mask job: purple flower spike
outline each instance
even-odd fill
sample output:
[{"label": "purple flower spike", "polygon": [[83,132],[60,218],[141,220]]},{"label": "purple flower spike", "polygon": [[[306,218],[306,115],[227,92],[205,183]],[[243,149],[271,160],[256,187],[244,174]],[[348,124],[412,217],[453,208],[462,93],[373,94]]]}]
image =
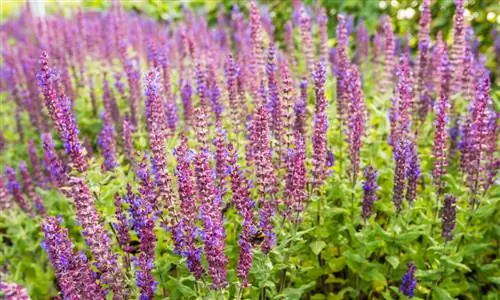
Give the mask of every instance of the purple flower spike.
[{"label": "purple flower spike", "polygon": [[283,99],[283,125],[284,135],[283,137],[285,142],[284,149],[289,149],[293,139],[294,125],[294,103],[295,101],[293,91],[293,84],[292,80],[288,66],[288,61],[285,60],[280,66],[280,75],[282,82],[282,88],[281,92]]},{"label": "purple flower spike", "polygon": [[12,206],[12,204],[10,198],[8,194],[8,191],[5,185],[4,180],[2,175],[0,175],[0,210],[9,210]]},{"label": "purple flower spike", "polygon": [[259,194],[259,203],[261,208],[260,215],[260,225],[266,236],[261,247],[266,254],[274,246],[274,237],[272,219],[275,212],[276,204],[274,197],[277,191],[277,181],[271,155],[268,113],[267,109],[262,105],[256,112],[253,118],[252,127],[253,150],[255,169],[257,180],[256,184]]},{"label": "purple flower spike", "polygon": [[406,155],[407,153],[408,141],[403,138],[398,140],[395,146],[393,151],[394,155],[395,163],[393,195],[393,202],[395,206],[398,213],[402,210],[402,202],[406,185],[407,161]]},{"label": "purple flower spike", "polygon": [[23,300],[30,300],[31,298],[29,297],[27,289],[21,285],[14,283],[9,283],[2,281],[0,281],[0,293],[6,298],[4,299]]},{"label": "purple flower spike", "polygon": [[[446,71],[441,73],[442,75],[442,85],[439,99],[437,103],[436,112],[436,116],[434,125],[435,129],[433,152],[434,161],[433,178],[434,183],[438,189],[438,193],[442,193],[442,177],[445,175],[447,163],[447,158],[446,151],[448,135],[447,128],[448,119],[449,101],[448,94],[445,87],[448,82],[446,74]],[[447,68],[448,64],[447,54],[443,52],[441,66],[442,71]]]},{"label": "purple flower spike", "polygon": [[61,220],[52,216],[46,218],[41,226],[45,236],[42,246],[46,250],[50,260],[55,270],[57,281],[63,295],[65,299],[102,299],[106,297],[106,292],[98,284],[88,261],[84,254],[80,254],[74,249],[66,228],[62,228],[60,224]]},{"label": "purple flower spike", "polygon": [[46,170],[48,170],[49,176],[52,183],[56,186],[60,188],[67,184],[67,174],[65,168],[63,164],[59,158],[54,148],[54,144],[50,133],[45,133],[47,134],[42,134],[41,139],[42,139],[44,154],[44,165]]},{"label": "purple flower spike", "polygon": [[18,181],[16,175],[16,170],[9,166],[5,166],[5,175],[8,181],[7,186],[9,192],[22,210],[32,216],[34,215],[32,208],[30,204],[26,199],[22,191],[21,186]]},{"label": "purple flower spike", "polygon": [[360,152],[362,144],[362,139],[364,135],[365,119],[366,112],[364,100],[364,96],[361,84],[361,78],[357,66],[352,65],[349,75],[350,75],[349,84],[349,90],[350,102],[348,106],[348,116],[347,123],[348,127],[347,134],[347,141],[349,145],[349,156],[351,163],[349,173],[350,171],[351,182],[354,186],[356,183],[359,171],[360,156]]},{"label": "purple flower spike", "polygon": [[47,181],[45,175],[42,170],[40,163],[40,158],[39,158],[37,153],[37,149],[33,141],[34,140],[29,140],[28,145],[28,154],[33,172],[33,176],[34,176],[36,182],[40,187],[45,188],[47,187]]},{"label": "purple flower spike", "polygon": [[328,44],[328,17],[326,14],[326,10],[322,7],[319,12],[318,14],[317,21],[318,25],[319,45],[319,60],[324,63],[326,64],[328,56],[328,47],[327,42]]},{"label": "purple flower spike", "polygon": [[153,71],[147,74],[146,81],[146,89],[147,103],[149,104],[149,108],[147,116],[148,120],[148,129],[149,139],[153,156],[153,168],[155,171],[155,182],[159,192],[159,200],[165,207],[170,215],[172,221],[176,223],[178,219],[177,213],[174,206],[175,200],[171,177],[167,167],[166,152],[164,140],[165,136],[165,115],[160,97],[159,74]]},{"label": "purple flower spike", "polygon": [[302,7],[300,11],[299,19],[302,51],[304,53],[304,57],[308,73],[309,74],[313,74],[315,67],[315,62],[314,46],[312,38],[311,25],[311,19],[304,7]]},{"label": "purple flower spike", "polygon": [[377,170],[371,166],[367,166],[364,171],[365,180],[363,184],[363,190],[364,194],[363,194],[362,217],[366,220],[371,216],[374,202],[378,199],[377,192],[378,188],[377,181]]},{"label": "purple flower spike", "polygon": [[[347,31],[346,16],[344,15],[338,15],[338,23],[336,31],[338,40],[335,55],[336,60],[335,61],[336,72],[332,72],[337,76],[337,117],[339,121],[344,122],[344,116],[347,105],[348,90],[349,77],[349,65],[348,42],[349,36]],[[332,68],[334,65],[332,62]]]},{"label": "purple flower spike", "polygon": [[446,241],[450,241],[453,237],[453,232],[452,232],[455,227],[456,219],[456,198],[451,195],[446,195],[444,200],[444,204],[441,210],[442,224],[442,228],[441,235]]},{"label": "purple flower spike", "polygon": [[327,153],[326,136],[328,128],[328,122],[326,114],[326,110],[328,103],[325,96],[325,90],[326,72],[325,67],[322,63],[318,63],[313,77],[316,99],[316,108],[314,118],[314,130],[312,139],[313,151],[312,161],[313,165],[312,173],[313,179],[313,184],[315,188],[319,188],[325,181],[327,173]]},{"label": "purple flower spike", "polygon": [[109,237],[106,230],[100,221],[100,217],[95,207],[91,192],[83,180],[77,177],[72,177],[69,183],[72,189],[72,194],[76,211],[76,218],[82,229],[82,233],[86,241],[95,260],[97,269],[101,272],[101,280],[110,287],[113,292],[114,297],[118,299],[127,299],[129,292],[126,288],[123,275],[116,257],[112,254]]},{"label": "purple flower spike", "polygon": [[72,105],[67,97],[63,94],[57,95],[54,85],[57,90],[59,85],[57,75],[52,79],[48,62],[48,56],[46,52],[42,52],[40,59],[40,63],[42,66],[40,78],[40,84],[45,100],[46,106],[50,116],[64,143],[66,151],[70,156],[75,168],[80,172],[84,172],[87,168],[87,159],[83,151],[83,148],[79,139],[79,130],[74,116],[72,110]]},{"label": "purple flower spike", "polygon": [[417,187],[420,177],[420,162],[417,150],[417,146],[414,141],[410,143],[407,149],[407,173],[406,175],[408,182],[407,190],[406,195],[406,199],[410,205],[411,205],[416,198],[417,192]]},{"label": "purple flower spike", "polygon": [[21,161],[19,164],[19,170],[21,174],[24,189],[33,202],[33,205],[34,203],[36,209],[40,215],[45,216],[46,214],[45,208],[43,202],[43,200],[39,194],[35,191],[35,187],[33,185],[33,181],[30,173],[25,162]]},{"label": "purple flower spike", "polygon": [[228,144],[228,150],[229,154],[228,161],[230,168],[230,175],[232,195],[232,202],[239,214],[243,218],[242,229],[238,243],[240,247],[240,251],[237,268],[237,275],[243,287],[248,286],[248,275],[251,269],[253,261],[252,242],[255,231],[253,212],[255,204],[250,196],[248,183],[245,179],[238,162],[238,155],[236,150],[232,144]]},{"label": "purple flower spike", "polygon": [[453,30],[453,42],[451,50],[450,59],[453,72],[452,78],[453,88],[453,92],[457,93],[461,91],[462,87],[463,65],[463,59],[465,51],[466,40],[465,39],[466,32],[464,22],[464,15],[465,11],[464,6],[464,0],[455,0],[456,9],[454,17]]},{"label": "purple flower spike", "polygon": [[250,3],[250,29],[251,33],[250,38],[251,48],[251,52],[250,71],[256,78],[250,82],[252,94],[257,95],[258,85],[264,78],[264,59],[264,47],[262,37],[262,27],[261,18],[258,6],[255,0]]},{"label": "purple flower spike", "polygon": [[299,132],[296,132],[295,137],[294,149],[289,151],[289,155],[287,159],[287,170],[284,197],[284,203],[286,208],[285,215],[288,219],[295,223],[300,222],[300,215],[304,208],[307,197],[306,185],[307,183],[306,154],[306,148],[304,136],[301,136]]},{"label": "purple flower spike", "polygon": [[175,155],[177,159],[176,176],[178,180],[178,189],[180,201],[180,209],[182,217],[176,229],[176,237],[179,247],[178,251],[187,259],[188,268],[198,281],[201,279],[204,273],[203,267],[201,263],[201,249],[196,246],[197,232],[197,225],[196,225],[198,210],[196,203],[196,196],[193,187],[192,171],[190,165],[190,158],[191,154],[187,144],[186,138],[183,134],[181,137],[181,144],[175,150]]},{"label": "purple flower spike", "polygon": [[383,71],[380,85],[382,94],[389,91],[391,87],[391,83],[394,76],[393,75],[394,70],[396,49],[395,44],[395,39],[393,29],[392,21],[390,17],[384,14],[381,19],[384,38],[384,67]]},{"label": "purple flower spike", "polygon": [[129,225],[126,215],[123,210],[123,205],[124,201],[123,200],[118,193],[115,196],[115,202],[114,200],[115,208],[115,214],[117,222],[113,224],[117,234],[118,241],[122,249],[127,252],[131,251],[129,244],[130,240]]},{"label": "purple flower spike", "polygon": [[400,291],[406,296],[410,298],[414,296],[414,291],[416,287],[417,283],[415,276],[416,267],[414,263],[409,263],[407,267],[407,270],[401,281]]},{"label": "purple flower spike", "polygon": [[111,117],[107,111],[105,111],[102,118],[103,120],[103,126],[100,133],[98,137],[98,143],[102,151],[102,154],[104,158],[104,161],[101,167],[104,171],[112,171],[118,164],[116,160],[116,155],[115,130],[112,122]]},{"label": "purple flower spike", "polygon": [[220,197],[217,195],[215,186],[213,181],[212,172],[209,165],[208,157],[206,152],[199,152],[194,158],[196,185],[199,200],[201,204],[200,209],[200,217],[203,225],[201,237],[204,242],[204,248],[208,264],[208,273],[212,279],[212,289],[220,289],[227,286],[227,258],[224,252],[225,242],[224,244],[225,234],[222,222],[221,205]]},{"label": "purple flower spike", "polygon": [[132,168],[132,169],[136,169],[137,165],[134,154],[135,150],[132,138],[133,127],[127,115],[126,115],[123,121],[122,129],[123,133],[123,146],[125,154],[129,163]]}]

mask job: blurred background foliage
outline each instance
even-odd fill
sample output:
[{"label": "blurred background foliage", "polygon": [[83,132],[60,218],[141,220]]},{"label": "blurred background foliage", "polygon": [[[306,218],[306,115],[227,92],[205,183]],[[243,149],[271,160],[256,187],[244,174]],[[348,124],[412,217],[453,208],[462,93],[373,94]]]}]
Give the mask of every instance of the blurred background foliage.
[{"label": "blurred background foliage", "polygon": [[[351,14],[357,23],[360,18],[364,21],[371,33],[375,31],[379,17],[385,13],[395,18],[395,30],[401,34],[408,33],[410,46],[415,49],[417,45],[418,22],[420,14],[421,0],[302,0],[304,4],[313,8],[325,7],[329,16],[329,24],[330,36],[335,36],[336,16],[339,12]],[[243,11],[247,12],[250,1],[245,0],[122,0],[121,2],[126,8],[141,14],[147,14],[158,20],[168,23],[182,18],[182,9],[185,7],[206,12],[210,23],[215,23],[221,6],[227,14],[235,4]],[[493,29],[500,27],[500,1],[494,0],[466,0],[466,17],[475,30],[482,47],[487,48],[493,44],[492,33]],[[454,0],[432,0],[432,36],[441,30],[446,38],[450,40],[452,36],[451,32],[454,10]],[[282,26],[292,17],[294,6],[300,1],[294,0],[263,0],[259,1],[267,7],[276,27],[277,39],[282,38]],[[69,11],[81,6],[86,8],[102,10],[112,5],[110,0],[45,0],[45,5],[49,13],[60,10]],[[18,0],[1,0],[0,5],[0,17],[2,21],[18,11],[27,2]],[[43,2],[43,0],[32,0],[38,3]]]}]

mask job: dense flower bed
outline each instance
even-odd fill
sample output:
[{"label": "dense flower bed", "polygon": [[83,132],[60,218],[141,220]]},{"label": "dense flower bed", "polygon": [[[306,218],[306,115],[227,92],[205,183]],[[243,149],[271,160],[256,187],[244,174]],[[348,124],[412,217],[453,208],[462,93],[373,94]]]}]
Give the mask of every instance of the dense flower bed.
[{"label": "dense flower bed", "polygon": [[182,21],[166,25],[125,11],[116,2],[106,12],[78,11],[70,16],[33,17],[29,9],[1,25],[0,38],[2,42],[0,160],[3,173],[0,177],[0,289],[7,299],[41,299],[142,299],[227,298],[250,299],[393,299],[398,297],[492,299],[500,293],[499,252],[500,246],[498,170],[498,90],[491,91],[490,76],[472,29],[464,20],[464,0],[457,0],[450,44],[440,34],[430,37],[431,0],[422,0],[417,53],[411,53],[407,40],[396,35],[390,15],[381,17],[377,30],[371,34],[360,19],[355,27],[352,17],[338,14],[335,42],[328,35],[326,10],[316,7],[299,6],[285,26],[284,41],[274,39],[274,27],[269,12],[250,1],[248,18],[235,6],[231,12],[220,11],[215,26],[208,26],[204,15],[184,8]]}]

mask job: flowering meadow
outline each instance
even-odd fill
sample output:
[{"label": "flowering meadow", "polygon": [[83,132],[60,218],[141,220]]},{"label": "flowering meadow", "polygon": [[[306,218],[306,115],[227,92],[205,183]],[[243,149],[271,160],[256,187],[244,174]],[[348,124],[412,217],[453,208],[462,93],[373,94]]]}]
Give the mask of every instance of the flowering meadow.
[{"label": "flowering meadow", "polygon": [[277,31],[269,10],[257,2],[220,10],[213,23],[203,11],[184,7],[178,20],[165,23],[123,8],[117,0],[105,11],[77,9],[68,14],[35,15],[29,6],[0,25],[0,298],[5,299],[314,299],[500,299],[500,189],[496,177],[500,162],[498,147],[500,32],[491,32],[489,46],[484,48],[467,20],[463,0],[454,0],[450,31],[431,34],[432,6],[441,1],[421,0],[416,50],[394,27],[398,19],[383,14],[375,28],[366,27],[361,18],[294,1],[292,16]]}]

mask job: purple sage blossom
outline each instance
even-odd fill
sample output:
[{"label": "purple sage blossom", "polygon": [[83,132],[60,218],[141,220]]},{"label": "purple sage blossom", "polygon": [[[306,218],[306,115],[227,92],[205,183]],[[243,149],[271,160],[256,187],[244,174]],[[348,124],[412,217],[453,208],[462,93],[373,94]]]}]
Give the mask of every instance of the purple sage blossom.
[{"label": "purple sage blossom", "polygon": [[407,184],[406,199],[410,205],[413,203],[416,198],[417,192],[417,187],[420,177],[421,170],[420,169],[420,162],[417,150],[417,146],[415,141],[411,141],[407,149],[407,172],[406,176],[408,181]]},{"label": "purple sage blossom", "polygon": [[41,136],[43,145],[44,155],[44,165],[46,170],[48,171],[51,182],[56,186],[60,188],[67,184],[67,175],[65,167],[59,158],[55,150],[55,147],[50,133],[46,133]]},{"label": "purple sage blossom", "polygon": [[313,151],[312,158],[313,169],[312,167],[313,184],[316,189],[320,187],[325,181],[327,174],[327,167],[326,163],[327,155],[327,151],[326,136],[328,128],[328,120],[326,114],[326,110],[328,103],[325,96],[325,90],[326,72],[325,67],[322,63],[318,63],[313,76],[316,100],[314,120],[314,130],[312,138]]},{"label": "purple sage blossom", "polygon": [[312,34],[311,30],[312,28],[311,19],[304,7],[302,7],[300,11],[299,20],[300,35],[301,37],[302,52],[304,55],[305,62],[308,73],[306,74],[312,74],[315,69],[315,55],[314,46],[312,38]]},{"label": "purple sage blossom", "polygon": [[414,291],[416,287],[417,283],[417,278],[416,280],[415,275],[416,267],[414,263],[409,263],[407,266],[407,270],[403,277],[402,276],[400,290],[405,296],[410,297],[410,298],[414,296]]},{"label": "purple sage blossom", "polygon": [[13,197],[13,198],[22,210],[27,213],[31,216],[35,216],[34,215],[31,205],[27,200],[23,194],[21,186],[18,181],[17,178],[15,169],[9,166],[5,166],[5,175],[7,179],[7,187],[9,192]]},{"label": "purple sage blossom", "polygon": [[5,185],[3,176],[1,174],[0,177],[0,210],[9,210],[12,206],[12,205],[7,188]]},{"label": "purple sage blossom", "polygon": [[83,180],[77,177],[72,177],[69,183],[71,187],[74,204],[76,212],[76,218],[78,223],[82,228],[82,233],[95,261],[96,266],[100,273],[102,282],[108,285],[113,292],[114,299],[127,299],[129,292],[125,286],[124,277],[121,272],[119,264],[116,258],[111,251],[110,240],[106,230],[100,221],[100,217],[95,207],[91,192]]},{"label": "purple sage blossom", "polygon": [[232,202],[239,214],[243,218],[242,229],[238,243],[240,247],[239,257],[237,267],[237,275],[243,287],[248,286],[248,275],[251,269],[253,261],[252,240],[256,230],[254,224],[254,219],[253,212],[255,204],[250,196],[248,183],[245,179],[238,162],[238,155],[236,150],[232,144],[228,144],[228,151],[229,155],[228,159],[228,163],[230,167],[230,175],[232,195]]},{"label": "purple sage blossom", "polygon": [[374,202],[378,199],[377,192],[379,188],[377,182],[377,170],[370,165],[364,168],[364,174],[365,180],[363,184],[363,194],[362,217],[366,220],[371,216]]},{"label": "purple sage blossom", "polygon": [[52,216],[46,218],[42,224],[41,228],[45,236],[42,246],[46,250],[55,271],[58,284],[65,299],[104,299],[106,295],[105,290],[102,289],[97,282],[88,260],[83,253],[81,254],[77,253],[73,246],[68,234],[68,229],[61,227],[61,219]]},{"label": "purple sage blossom", "polygon": [[349,74],[348,90],[349,90],[350,101],[348,106],[347,133],[347,141],[349,145],[349,158],[351,163],[349,172],[353,187],[356,183],[359,171],[360,154],[362,143],[362,139],[364,135],[365,119],[366,112],[364,100],[364,96],[361,83],[361,78],[357,66],[352,65]]},{"label": "purple sage blossom", "polygon": [[289,149],[289,155],[287,159],[287,170],[284,195],[284,202],[286,209],[284,213],[288,219],[295,223],[299,222],[301,219],[300,215],[304,208],[308,196],[306,188],[307,182],[306,155],[306,149],[305,140],[303,136],[302,137],[298,131],[295,134],[294,150]]},{"label": "purple sage blossom", "polygon": [[460,92],[462,88],[461,83],[462,83],[463,69],[463,64],[462,64],[465,51],[465,46],[466,42],[465,38],[466,32],[464,22],[464,15],[465,11],[464,4],[465,0],[455,0],[456,9],[454,17],[453,30],[453,42],[450,55],[450,60],[452,67],[453,73],[451,81],[453,85],[452,90],[454,94]]},{"label": "purple sage blossom", "polygon": [[441,236],[447,241],[450,241],[453,237],[453,229],[455,228],[456,218],[456,198],[451,195],[445,195],[443,207],[441,208],[442,226]]},{"label": "purple sage blossom", "polygon": [[39,194],[35,191],[35,187],[33,185],[33,181],[31,175],[25,162],[21,161],[19,164],[19,169],[22,179],[23,186],[25,191],[34,204],[36,209],[40,215],[45,216],[46,212],[43,202],[43,200]]},{"label": "purple sage blossom", "polygon": [[337,94],[337,117],[340,122],[344,122],[344,115],[347,108],[348,95],[349,73],[349,65],[348,42],[349,36],[347,31],[346,16],[341,14],[338,17],[338,23],[336,31],[337,35],[336,57],[336,73],[334,72],[336,76]]},{"label": "purple sage blossom", "polygon": [[188,268],[198,281],[201,279],[204,273],[203,267],[201,263],[201,249],[196,244],[198,233],[196,222],[197,221],[198,209],[196,202],[196,197],[193,185],[192,171],[190,165],[192,154],[188,148],[186,136],[182,135],[180,144],[175,150],[175,154],[177,161],[177,165],[175,174],[178,180],[178,189],[180,201],[180,210],[182,217],[176,229],[176,239],[181,240],[176,244],[180,245],[180,252],[187,260]]},{"label": "purple sage blossom", "polygon": [[260,226],[266,236],[262,245],[262,249],[265,253],[269,252],[275,242],[275,235],[273,231],[272,217],[273,217],[277,203],[275,197],[277,190],[277,180],[272,160],[271,151],[269,125],[269,114],[265,106],[261,106],[257,110],[254,115],[252,122],[252,135],[254,162],[255,164],[256,184],[259,196],[260,216]]},{"label": "purple sage blossom", "polygon": [[391,82],[394,77],[395,59],[396,52],[395,45],[395,39],[393,29],[392,21],[391,17],[385,15],[381,17],[381,24],[384,37],[384,49],[383,53],[384,55],[384,59],[382,76],[380,84],[381,92],[385,93],[389,91],[391,87]]},{"label": "purple sage blossom", "polygon": [[109,112],[105,111],[102,116],[103,122],[103,126],[99,134],[98,139],[98,145],[100,146],[104,160],[101,167],[104,171],[113,171],[114,168],[118,166],[116,155],[116,145],[115,141],[116,137],[115,130]]},{"label": "purple sage blossom", "polygon": [[164,144],[165,133],[162,120],[164,118],[163,107],[160,97],[159,74],[155,72],[148,72],[146,79],[146,91],[147,101],[149,105],[149,113],[147,116],[149,125],[148,128],[149,139],[153,156],[153,167],[155,171],[155,182],[158,189],[160,202],[164,205],[174,222],[178,222],[178,217],[174,207],[175,199],[171,177],[167,167],[165,143]]},{"label": "purple sage blossom", "polygon": [[31,298],[29,297],[27,289],[21,285],[14,283],[9,283],[2,281],[0,281],[0,293],[4,296],[6,300],[30,300]]},{"label": "purple sage blossom", "polygon": [[194,159],[197,195],[200,202],[200,217],[202,221],[202,229],[201,236],[204,243],[204,249],[208,264],[208,273],[212,280],[212,289],[220,289],[227,286],[227,258],[224,252],[225,244],[225,231],[222,223],[221,204],[220,198],[217,194],[209,164],[207,153],[202,151],[197,154]]},{"label": "purple sage blossom", "polygon": [[327,63],[328,55],[328,16],[327,16],[325,8],[322,7],[319,12],[318,14],[317,21],[318,25],[319,45],[319,60],[324,63],[326,64]]},{"label": "purple sage blossom", "polygon": [[28,155],[30,160],[34,178],[36,182],[39,186],[43,188],[47,187],[47,181],[45,175],[42,170],[40,162],[40,158],[39,158],[37,153],[37,149],[32,139],[30,139],[28,143]]},{"label": "purple sage blossom", "polygon": [[124,251],[129,252],[132,250],[129,245],[130,239],[130,232],[129,234],[130,229],[126,214],[124,212],[123,207],[124,201],[120,195],[116,192],[114,199],[115,211],[115,215],[117,222],[112,224],[116,231],[116,235],[120,246]]}]

